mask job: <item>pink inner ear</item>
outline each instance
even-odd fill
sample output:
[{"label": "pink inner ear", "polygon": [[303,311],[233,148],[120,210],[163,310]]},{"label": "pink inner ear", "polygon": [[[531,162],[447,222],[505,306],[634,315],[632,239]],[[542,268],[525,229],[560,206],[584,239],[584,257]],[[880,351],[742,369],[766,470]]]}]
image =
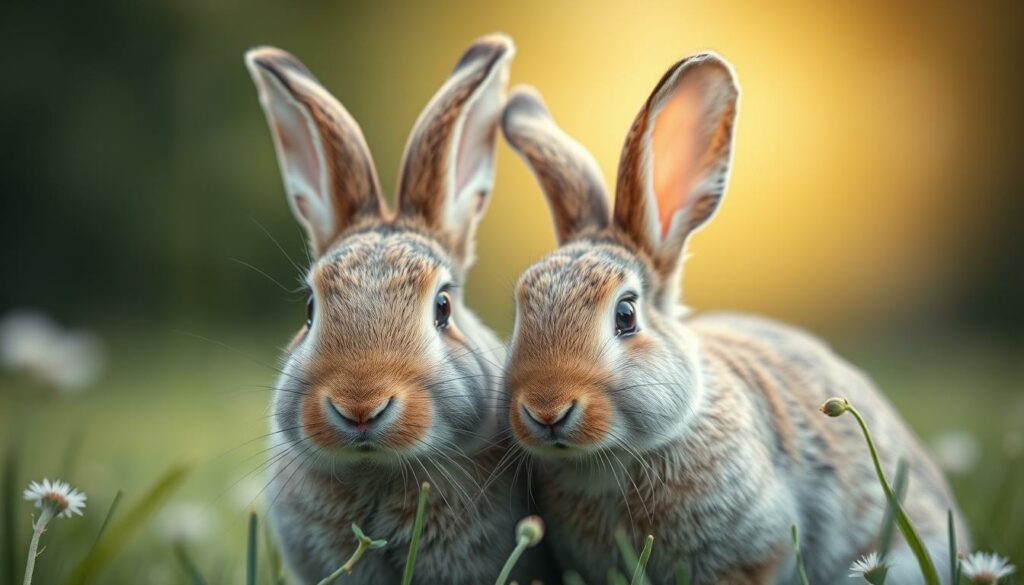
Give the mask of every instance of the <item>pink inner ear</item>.
[{"label": "pink inner ear", "polygon": [[659,220],[661,236],[665,237],[675,214],[686,206],[696,183],[699,179],[701,140],[703,133],[699,127],[703,106],[702,102],[703,96],[698,84],[683,84],[671,96],[656,115],[651,135],[651,159],[653,185]]},{"label": "pink inner ear", "polygon": [[312,188],[320,196],[321,180],[318,155],[316,149],[316,140],[311,133],[305,118],[286,96],[281,96],[273,106],[274,137],[278,142],[278,149],[284,158],[285,172]]},{"label": "pink inner ear", "polygon": [[[457,197],[463,195],[462,191],[472,180],[482,165],[487,163],[486,158],[489,152],[488,139],[493,140],[493,136],[487,136],[486,116],[494,113],[486,111],[477,104],[468,111],[462,127],[462,135],[457,146],[455,169],[456,177],[455,193]],[[486,95],[481,99],[487,99]],[[485,129],[482,133],[481,128]]]}]

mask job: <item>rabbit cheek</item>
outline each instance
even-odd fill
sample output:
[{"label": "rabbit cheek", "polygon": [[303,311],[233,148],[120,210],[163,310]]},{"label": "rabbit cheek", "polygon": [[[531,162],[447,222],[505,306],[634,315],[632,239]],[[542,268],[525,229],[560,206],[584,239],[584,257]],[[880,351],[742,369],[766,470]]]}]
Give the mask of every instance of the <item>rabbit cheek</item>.
[{"label": "rabbit cheek", "polygon": [[398,448],[409,448],[422,441],[429,429],[432,422],[431,411],[431,405],[428,394],[421,386],[406,386],[396,394],[396,398],[402,406],[401,413],[394,427],[384,441],[389,447]]},{"label": "rabbit cheek", "polygon": [[607,436],[611,428],[612,412],[610,401],[604,394],[597,391],[580,396],[577,403],[581,411],[582,417],[573,439],[577,444],[590,445],[597,444]]},{"label": "rabbit cheek", "polygon": [[331,431],[324,407],[324,402],[327,398],[327,391],[322,387],[318,388],[314,387],[303,397],[301,407],[301,423],[305,434],[309,441],[323,448],[339,448],[343,446],[336,434]]},{"label": "rabbit cheek", "polygon": [[521,414],[517,408],[509,408],[510,418],[510,425],[516,437],[519,442],[533,445],[537,443],[523,422]]}]

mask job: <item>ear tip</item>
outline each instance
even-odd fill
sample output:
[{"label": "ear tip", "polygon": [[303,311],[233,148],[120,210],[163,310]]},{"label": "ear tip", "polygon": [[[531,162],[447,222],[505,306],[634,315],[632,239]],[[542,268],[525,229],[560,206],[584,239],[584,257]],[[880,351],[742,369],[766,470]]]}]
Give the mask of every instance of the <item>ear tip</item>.
[{"label": "ear tip", "polygon": [[266,66],[273,61],[283,55],[288,55],[288,53],[275,47],[266,45],[262,45],[251,48],[244,53],[244,62],[251,68],[257,66]]},{"label": "ear tip", "polygon": [[515,44],[512,38],[508,34],[498,31],[482,36],[473,43],[475,44],[479,43],[488,44],[501,48],[506,51],[515,51]]},{"label": "ear tip", "polygon": [[530,119],[551,120],[550,114],[539,91],[530,85],[520,84],[511,89],[502,116],[502,129],[506,136],[511,140],[521,132],[524,122]]},{"label": "ear tip", "polygon": [[280,79],[289,73],[298,73],[303,76],[313,78],[311,73],[297,57],[282,49],[271,46],[257,46],[246,51],[244,58],[245,63],[253,77],[259,76],[261,70],[273,74]]},{"label": "ear tip", "polygon": [[534,116],[551,117],[541,94],[535,87],[525,84],[520,84],[513,87],[509,93],[505,109],[505,116],[509,117],[517,115],[530,115]]},{"label": "ear tip", "polygon": [[519,84],[510,89],[508,100],[509,104],[520,108],[524,107],[540,111],[546,113],[547,111],[546,105],[540,92],[534,86],[527,84]]},{"label": "ear tip", "polygon": [[719,72],[720,77],[719,81],[729,88],[733,94],[738,94],[739,88],[737,77],[734,66],[730,62],[715,51],[707,50],[696,54],[681,61],[676,68],[680,70],[693,68]]},{"label": "ear tip", "polygon": [[465,50],[454,68],[457,71],[477,60],[483,60],[489,64],[499,60],[509,60],[514,56],[516,48],[512,38],[503,33],[492,33],[478,38]]},{"label": "ear tip", "polygon": [[509,59],[514,56],[516,50],[516,46],[512,38],[508,35],[502,32],[494,32],[483,36],[474,41],[473,46],[479,45],[488,47]]}]

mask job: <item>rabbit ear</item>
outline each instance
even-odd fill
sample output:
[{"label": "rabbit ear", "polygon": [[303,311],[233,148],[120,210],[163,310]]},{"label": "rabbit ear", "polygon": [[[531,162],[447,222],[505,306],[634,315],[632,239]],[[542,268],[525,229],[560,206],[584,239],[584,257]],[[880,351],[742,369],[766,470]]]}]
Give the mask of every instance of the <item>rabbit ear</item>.
[{"label": "rabbit ear", "polygon": [[707,53],[687,58],[673,66],[662,78],[636,118],[628,134],[620,160],[614,216],[615,224],[642,249],[649,253],[663,276],[672,277],[678,269],[685,240],[714,214],[724,194],[731,156],[733,128],[737,112],[738,89],[730,65],[715,54]]},{"label": "rabbit ear", "polygon": [[502,122],[504,134],[511,145],[524,159],[531,168],[541,186],[552,213],[558,242],[563,245],[584,231],[604,229],[609,223],[608,199],[599,167],[589,152],[557,126],[547,110],[539,93],[531,87],[521,86],[513,90],[505,109]]},{"label": "rabbit ear", "polygon": [[476,224],[486,207],[493,182],[497,123],[504,104],[509,62],[514,54],[514,45],[508,37],[496,34],[477,39],[463,54],[450,77],[432,98],[418,118],[405,149],[398,187],[397,206],[401,216],[421,219],[429,229],[440,235],[464,267],[471,263],[473,238]]},{"label": "rabbit ear", "polygon": [[324,252],[342,231],[364,218],[381,216],[383,209],[378,180],[371,156],[359,127],[340,103],[324,89],[300,61],[285,51],[269,47],[248,50],[244,59],[258,90],[259,97],[270,127],[285,188],[293,214],[306,230],[313,253],[318,256]]}]

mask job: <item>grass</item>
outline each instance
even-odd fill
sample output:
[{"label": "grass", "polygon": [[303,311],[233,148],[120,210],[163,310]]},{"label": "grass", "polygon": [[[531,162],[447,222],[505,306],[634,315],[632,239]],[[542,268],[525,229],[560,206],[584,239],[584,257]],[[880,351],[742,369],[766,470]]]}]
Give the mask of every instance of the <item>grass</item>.
[{"label": "grass", "polygon": [[791,526],[791,539],[796,559],[796,565],[798,574],[800,581],[800,585],[809,585],[804,564],[803,558],[799,544],[799,536],[797,527],[795,524]]},{"label": "grass", "polygon": [[654,539],[654,535],[648,535],[645,540],[645,543],[634,569],[632,578],[631,585],[640,585],[646,581],[645,570],[651,555],[653,546]]},{"label": "grass", "polygon": [[430,491],[430,485],[427,481],[421,484],[411,542],[407,556],[402,578],[401,585],[409,585],[411,584],[414,571],[414,567],[419,547],[419,540],[422,533],[426,501]]},{"label": "grass", "polygon": [[[185,335],[163,339],[129,338],[111,347],[112,365],[98,387],[78,395],[44,396],[32,382],[11,374],[0,374],[0,436],[4,473],[0,480],[3,514],[0,524],[0,582],[19,583],[30,529],[30,510],[19,494],[29,480],[71,472],[67,479],[90,496],[85,517],[54,523],[45,537],[46,548],[37,565],[36,583],[63,583],[84,562],[113,509],[97,550],[111,537],[169,466],[180,464],[192,469],[162,502],[197,502],[208,511],[211,528],[199,541],[182,548],[163,536],[161,511],[156,509],[142,520],[88,583],[167,583],[198,582],[189,567],[208,583],[244,582],[252,565],[256,584],[279,585],[280,562],[264,535],[257,556],[249,516],[263,479],[259,471],[264,457],[267,405],[274,372],[254,362],[275,365],[277,357],[266,334],[226,340],[253,360]],[[1007,460],[1004,444],[1008,430],[1024,428],[1024,364],[1017,358],[979,346],[945,348],[908,344],[904,347],[858,348],[844,352],[870,372],[923,438],[951,429],[966,429],[981,441],[981,461],[973,473],[951,477],[977,549],[999,551],[1020,567],[1024,561],[1024,466]],[[633,570],[612,577],[627,582]],[[188,563],[183,563],[179,550],[186,550]]]}]

